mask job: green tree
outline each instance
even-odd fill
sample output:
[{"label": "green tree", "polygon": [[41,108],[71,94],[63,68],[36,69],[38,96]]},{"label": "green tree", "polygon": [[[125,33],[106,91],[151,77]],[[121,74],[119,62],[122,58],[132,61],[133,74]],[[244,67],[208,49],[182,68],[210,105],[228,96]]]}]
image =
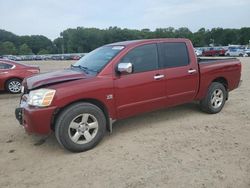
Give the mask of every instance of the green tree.
[{"label": "green tree", "polygon": [[56,54],[57,53],[59,54],[64,53],[64,39],[62,38],[56,38],[53,42],[55,46],[56,50]]},{"label": "green tree", "polygon": [[244,27],[240,29],[239,33],[240,37],[239,35],[239,40],[241,44],[250,44],[250,27],[246,28],[248,27]]},{"label": "green tree", "polygon": [[20,38],[16,35],[10,32],[0,29],[0,42],[4,42],[8,41],[14,43],[12,44],[18,45],[18,38]]},{"label": "green tree", "polygon": [[31,48],[33,53],[36,54],[40,51],[40,50],[45,49],[51,52],[52,54],[53,45],[52,41],[47,38],[47,37],[40,35],[32,35],[30,36],[20,36],[19,41],[22,45],[24,43],[26,44]]},{"label": "green tree", "polygon": [[[30,51],[26,48],[28,46],[34,54],[47,53],[65,53],[84,52],[88,52],[102,45],[115,42],[128,40],[158,38],[187,38],[191,40],[195,46],[208,46],[212,41],[217,45],[239,44],[243,45],[248,44],[250,39],[250,27],[246,27],[239,29],[234,29],[214,28],[210,30],[203,28],[200,29],[196,32],[191,32],[187,27],[175,28],[171,27],[165,28],[157,28],[154,32],[146,28],[141,30],[127,29],[122,29],[118,27],[110,27],[106,29],[90,28],[79,27],[75,28],[70,28],[61,32],[59,37],[52,42],[51,40],[46,37],[41,35],[19,36],[7,31],[0,29],[0,54],[16,54],[16,48],[19,48],[19,54],[23,54]],[[25,43],[27,46],[23,46]]]},{"label": "green tree", "polygon": [[202,28],[200,29],[196,32],[193,34],[193,38],[192,41],[194,46],[196,47],[200,47],[205,46],[209,44],[206,40],[206,36],[208,32],[205,28]]},{"label": "green tree", "polygon": [[2,43],[1,42],[0,49],[0,54],[3,55],[15,55],[17,51],[15,45],[11,42],[7,41]]},{"label": "green tree", "polygon": [[29,55],[33,54],[33,53],[30,47],[26,44],[22,44],[19,48],[19,55]]},{"label": "green tree", "polygon": [[38,55],[49,54],[49,51],[45,49],[41,49],[38,53]]}]

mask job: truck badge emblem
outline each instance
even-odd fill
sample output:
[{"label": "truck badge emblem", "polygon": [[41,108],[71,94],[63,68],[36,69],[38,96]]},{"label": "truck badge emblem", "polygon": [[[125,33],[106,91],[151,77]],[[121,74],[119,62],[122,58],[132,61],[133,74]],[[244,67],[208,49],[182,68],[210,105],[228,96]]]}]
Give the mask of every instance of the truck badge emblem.
[{"label": "truck badge emblem", "polygon": [[108,94],[110,95],[107,95],[107,100],[113,99],[113,95],[112,94]]}]

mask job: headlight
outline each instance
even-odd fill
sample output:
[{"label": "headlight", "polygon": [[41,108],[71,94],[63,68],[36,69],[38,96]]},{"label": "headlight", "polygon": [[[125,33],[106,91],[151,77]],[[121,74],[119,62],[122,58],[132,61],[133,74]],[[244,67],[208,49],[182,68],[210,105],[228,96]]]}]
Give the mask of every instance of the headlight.
[{"label": "headlight", "polygon": [[44,107],[50,106],[50,104],[51,104],[55,94],[56,90],[50,89],[40,89],[36,90],[30,91],[28,99],[28,104],[33,106]]}]

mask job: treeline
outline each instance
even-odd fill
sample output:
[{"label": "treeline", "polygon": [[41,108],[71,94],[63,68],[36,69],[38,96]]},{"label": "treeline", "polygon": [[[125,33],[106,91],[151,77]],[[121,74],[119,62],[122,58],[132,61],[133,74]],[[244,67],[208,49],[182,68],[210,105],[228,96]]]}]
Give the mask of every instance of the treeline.
[{"label": "treeline", "polygon": [[229,44],[238,44],[242,45],[249,44],[250,36],[250,27],[246,27],[239,29],[232,29],[214,28],[210,30],[203,28],[199,29],[197,32],[192,32],[187,28],[183,27],[178,29],[172,27],[166,28],[159,28],[154,31],[147,29],[137,30],[127,29],[123,29],[116,27],[111,27],[107,29],[77,27],[74,29],[67,29],[60,33],[60,37],[52,41],[46,37],[41,35],[19,36],[4,30],[0,30],[0,55],[5,55],[9,54],[16,55],[43,54],[64,53],[79,53],[88,52],[102,45],[114,42],[121,41],[139,39],[162,38],[189,38],[196,47],[208,46],[211,44],[225,46]]}]

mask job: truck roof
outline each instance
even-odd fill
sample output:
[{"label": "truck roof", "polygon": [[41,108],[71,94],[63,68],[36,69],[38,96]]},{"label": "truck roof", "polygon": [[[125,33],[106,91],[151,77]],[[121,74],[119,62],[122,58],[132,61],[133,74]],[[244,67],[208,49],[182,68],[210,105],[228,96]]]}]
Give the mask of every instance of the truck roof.
[{"label": "truck roof", "polygon": [[111,43],[112,44],[108,44],[108,46],[110,45],[114,46],[115,45],[128,46],[142,44],[146,43],[159,42],[186,42],[190,41],[189,39],[181,38],[159,38],[157,39],[150,39],[134,40],[126,41]]}]

